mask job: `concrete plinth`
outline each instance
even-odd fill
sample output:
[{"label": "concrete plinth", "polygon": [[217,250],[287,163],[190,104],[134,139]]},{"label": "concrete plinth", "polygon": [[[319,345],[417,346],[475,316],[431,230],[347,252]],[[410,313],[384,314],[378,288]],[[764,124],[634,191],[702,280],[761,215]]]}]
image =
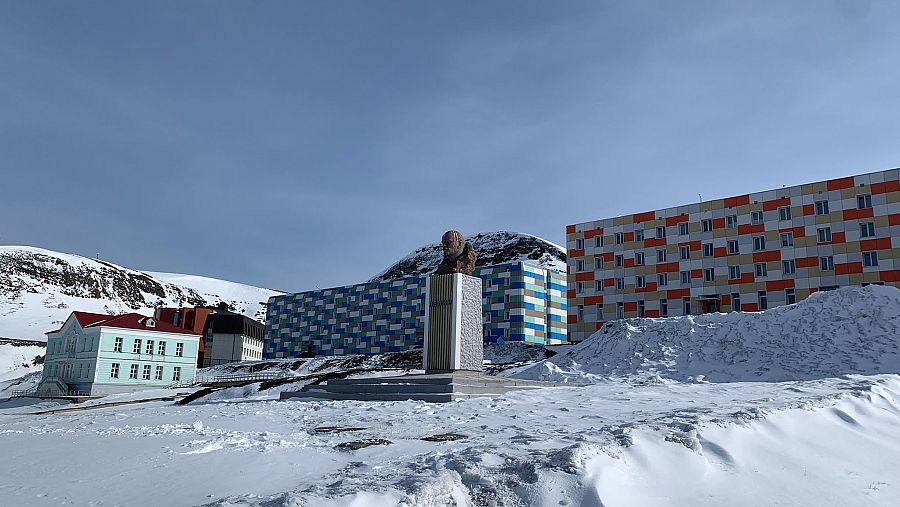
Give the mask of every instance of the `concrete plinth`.
[{"label": "concrete plinth", "polygon": [[427,373],[450,372],[459,370],[481,372],[483,368],[483,331],[482,282],[480,278],[458,273],[429,276],[426,285],[426,317],[423,360],[423,366]]}]

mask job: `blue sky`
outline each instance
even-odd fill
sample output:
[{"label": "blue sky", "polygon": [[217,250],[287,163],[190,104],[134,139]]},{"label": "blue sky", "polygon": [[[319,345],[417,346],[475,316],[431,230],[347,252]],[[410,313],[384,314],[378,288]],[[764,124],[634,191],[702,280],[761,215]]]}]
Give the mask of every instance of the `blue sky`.
[{"label": "blue sky", "polygon": [[360,282],[452,227],[468,233],[497,230],[523,231],[562,243],[566,224],[659,208],[712,198],[900,166],[900,3],[887,1],[505,2],[342,1],[0,2],[0,244],[25,244],[105,259],[139,269],[199,274],[292,291]]}]

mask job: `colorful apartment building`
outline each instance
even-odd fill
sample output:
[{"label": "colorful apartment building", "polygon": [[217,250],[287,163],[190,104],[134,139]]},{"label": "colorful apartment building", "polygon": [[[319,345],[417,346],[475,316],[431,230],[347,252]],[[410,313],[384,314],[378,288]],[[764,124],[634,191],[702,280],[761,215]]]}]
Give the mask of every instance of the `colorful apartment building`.
[{"label": "colorful apartment building", "polygon": [[60,329],[47,333],[47,347],[42,380],[37,390],[38,395],[47,396],[64,395],[76,392],[82,395],[101,395],[164,387],[175,383],[191,381],[195,375],[200,336],[191,332],[164,322],[138,314],[110,315],[81,312],[73,312]]},{"label": "colorful apartment building", "polygon": [[881,284],[900,285],[900,169],[888,170],[697,203],[567,226],[568,310],[568,339],[580,342],[610,320],[628,317],[661,317],[721,311],[757,311],[802,300],[814,292],[849,285]]},{"label": "colorful apartment building", "polygon": [[[422,345],[424,337],[426,276],[415,276],[272,297],[268,301],[264,358],[276,358],[327,355],[368,354],[403,351]],[[566,343],[564,284],[565,276],[562,272],[545,269],[522,261],[478,268],[473,274],[483,279],[483,305],[485,313],[485,342],[517,341],[540,345]]]}]

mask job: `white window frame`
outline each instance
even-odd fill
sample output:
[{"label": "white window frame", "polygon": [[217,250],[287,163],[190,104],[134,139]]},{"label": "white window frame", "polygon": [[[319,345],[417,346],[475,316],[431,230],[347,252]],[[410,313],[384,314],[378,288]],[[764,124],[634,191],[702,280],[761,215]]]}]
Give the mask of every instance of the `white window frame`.
[{"label": "white window frame", "polygon": [[657,276],[658,280],[657,281],[657,285],[660,287],[668,286],[668,273],[658,273]]},{"label": "white window frame", "polygon": [[642,229],[639,229],[635,230],[635,241],[644,241],[644,230]]},{"label": "white window frame", "polygon": [[863,252],[863,263],[864,267],[877,267],[879,264],[878,259],[878,255],[877,251],[869,251],[867,252]]},{"label": "white window frame", "polygon": [[614,266],[617,267],[623,267],[624,263],[624,256],[622,255],[615,255],[614,260]]},{"label": "white window frame", "polygon": [[690,247],[688,246],[680,246],[679,249],[680,255],[680,259],[683,260],[689,260],[690,258]]},{"label": "white window frame", "polygon": [[779,216],[779,221],[788,221],[792,220],[792,215],[790,206],[784,206],[778,208]]},{"label": "white window frame", "polygon": [[713,243],[703,243],[702,246],[702,253],[703,257],[712,257],[714,254],[714,248]]},{"label": "white window frame", "polygon": [[679,224],[679,235],[688,235],[689,233],[689,223],[687,222],[682,222],[680,223]]},{"label": "white window frame", "polygon": [[794,247],[794,241],[793,232],[785,232],[780,234],[781,247]]},{"label": "white window frame", "polygon": [[141,352],[143,342],[140,338],[134,340],[133,347],[133,353],[136,354],[140,354]]},{"label": "white window frame", "polygon": [[176,342],[176,352],[175,356],[178,357],[183,357],[184,353],[184,343],[180,342]]},{"label": "white window frame", "polygon": [[646,288],[646,277],[643,275],[637,275],[635,278],[635,282],[636,288]]},{"label": "white window frame", "polygon": [[615,244],[624,244],[624,233],[620,232],[617,232],[614,234],[615,238]]},{"label": "white window frame", "polygon": [[767,269],[767,264],[765,263],[755,263],[754,267],[755,269],[755,273],[756,277],[766,277],[768,276]]},{"label": "white window frame", "polygon": [[796,299],[796,292],[794,288],[786,288],[785,291],[785,297],[787,304],[795,304],[797,300]]},{"label": "white window frame", "polygon": [[124,338],[122,337],[115,337],[114,340],[114,347],[113,352],[123,352]]},{"label": "white window frame", "polygon": [[737,265],[733,266],[729,266],[729,279],[732,280],[736,280],[741,278],[741,272],[740,265]]},{"label": "white window frame", "polygon": [[655,252],[657,252],[657,262],[659,263],[666,262],[667,260],[667,250],[663,249],[659,249]]},{"label": "white window frame", "polygon": [[738,240],[729,240],[727,241],[728,253],[731,254],[739,254],[739,244]]},{"label": "white window frame", "polygon": [[181,379],[181,367],[175,366],[177,367],[173,367],[173,375],[172,380],[175,381],[180,381]]},{"label": "white window frame", "polygon": [[155,351],[154,349],[155,345],[155,341],[153,340],[149,340],[149,338],[146,342],[145,353],[148,355],[153,355]]},{"label": "white window frame", "polygon": [[634,258],[635,262],[635,265],[640,266],[645,265],[645,257],[644,252],[635,252]]},{"label": "white window frame", "polygon": [[683,284],[690,284],[691,282],[691,275],[690,271],[680,271],[680,283]]},{"label": "white window frame", "polygon": [[712,232],[713,230],[713,220],[708,218],[709,219],[702,219],[701,222],[701,228],[702,232]]},{"label": "white window frame", "polygon": [[834,271],[834,267],[833,256],[819,256],[820,264],[820,271]]},{"label": "white window frame", "polygon": [[763,223],[764,221],[764,216],[763,211],[752,211],[751,214],[751,223],[754,225],[759,225]]},{"label": "white window frame", "polygon": [[829,204],[828,200],[822,200],[818,201],[815,201],[815,215],[825,215],[829,214]]},{"label": "white window frame", "polygon": [[857,209],[868,209],[872,208],[872,198],[871,194],[861,194],[856,196],[857,200]]},{"label": "white window frame", "polygon": [[715,281],[715,268],[710,267],[712,268],[704,268],[704,281],[707,282],[711,282]]},{"label": "white window frame", "polygon": [[783,259],[782,262],[782,274],[796,274],[796,263],[794,259]]},{"label": "white window frame", "polygon": [[824,227],[820,228],[817,228],[817,241],[819,244],[828,243],[832,242],[832,232],[830,227]]},{"label": "white window frame", "polygon": [[736,215],[727,215],[726,218],[726,228],[729,229],[733,229],[737,228],[738,224],[738,216]]},{"label": "white window frame", "polygon": [[766,250],[766,245],[765,236],[754,236],[753,239],[754,247],[753,245],[754,251],[762,251]]},{"label": "white window frame", "polygon": [[616,289],[619,290],[624,290],[625,288],[625,284],[624,277],[618,277],[620,278],[616,278]]},{"label": "white window frame", "polygon": [[164,380],[163,379],[164,367],[160,365],[157,365],[155,371],[155,380],[160,381]]},{"label": "white window frame", "polygon": [[731,302],[732,310],[739,312],[741,311],[741,297],[740,293],[731,293]]},{"label": "white window frame", "polygon": [[876,236],[875,231],[875,222],[865,222],[860,224],[860,238],[872,238]]},{"label": "white window frame", "polygon": [[656,238],[658,239],[662,239],[666,237],[666,233],[665,228],[664,226],[659,226],[657,227],[656,228]]},{"label": "white window frame", "polygon": [[138,379],[139,367],[139,365],[137,364],[132,363],[130,366],[129,377],[129,379]]},{"label": "white window frame", "polygon": [[120,363],[111,363],[110,378],[113,378],[118,379],[120,374]]},{"label": "white window frame", "polygon": [[768,310],[768,306],[767,291],[758,291],[757,296],[758,294],[758,302],[759,310]]}]

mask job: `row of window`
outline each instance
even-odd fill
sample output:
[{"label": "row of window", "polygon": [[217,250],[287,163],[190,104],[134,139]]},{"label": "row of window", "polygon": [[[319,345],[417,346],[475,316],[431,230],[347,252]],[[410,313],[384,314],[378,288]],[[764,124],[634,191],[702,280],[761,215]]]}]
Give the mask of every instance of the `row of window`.
[{"label": "row of window", "polygon": [[[132,363],[129,370],[129,379],[138,379],[140,374],[140,380],[151,380],[151,374],[153,380],[161,381],[164,380],[164,366],[155,366],[155,373],[152,365],[143,365],[141,370],[140,365]],[[120,378],[120,363],[112,363],[110,370],[110,379],[116,379]],[[181,367],[175,367],[174,366],[171,381],[181,381]]]},{"label": "row of window", "polygon": [[[878,255],[876,251],[863,252],[863,266],[868,267],[878,267]],[[819,256],[819,266],[821,271],[834,271],[834,261],[833,256]],[[796,274],[796,262],[793,258],[788,260],[782,260],[782,274]],[[768,276],[768,263],[754,263],[755,276],[759,278]],[[740,279],[742,274],[741,266],[729,266],[729,279],[733,280]],[[703,268],[703,277],[705,282],[713,282],[715,278],[715,267]],[[662,288],[669,285],[669,273],[658,273],[657,278],[657,285]],[[691,271],[680,271],[680,282],[684,284],[691,284]],[[637,275],[635,279],[635,287],[640,288],[645,288],[647,283],[645,275]],[[625,290],[625,277],[615,278],[615,286],[617,290]],[[584,282],[576,282],[576,293],[582,293],[585,287]],[[595,280],[595,291],[603,291],[602,280]]]},{"label": "row of window", "polygon": [[[817,242],[821,244],[830,243],[833,239],[831,227],[817,228]],[[860,238],[875,238],[875,222],[860,223]],[[793,232],[785,232],[780,234],[781,247],[794,247],[794,237]],[[767,248],[765,236],[755,236],[753,240],[753,251],[763,251]],[[739,254],[740,252],[738,240],[727,240],[727,254]],[[714,247],[712,243],[704,243],[701,247],[703,257],[714,257]],[[667,249],[656,249],[656,259],[658,263],[667,262],[668,254]],[[679,246],[680,260],[690,260],[690,246]],[[635,265],[645,265],[645,252],[634,252]],[[614,255],[614,267],[622,267],[624,263],[624,255]],[[576,271],[584,271],[584,259],[576,259]],[[595,261],[595,269],[603,269],[603,259],[598,257]]]},{"label": "row of window", "polygon": [[75,378],[84,379],[88,379],[92,378],[92,363],[78,363],[74,365],[70,363],[53,363],[47,366],[49,370],[47,375],[52,377],[57,376],[64,379],[71,379]]},{"label": "row of window", "polygon": [[[145,354],[154,356],[154,352],[162,356],[166,355],[167,342],[160,340],[157,345],[155,340],[146,340],[146,345],[143,347],[143,340],[139,338],[135,338],[132,344],[132,353],[136,354],[140,354],[143,348]],[[113,352],[123,352],[124,338],[115,336]],[[184,343],[177,341],[175,351],[175,357],[183,357],[184,349]]]},{"label": "row of window", "polygon": [[[872,208],[872,201],[871,194],[857,195],[857,209],[867,209]],[[829,215],[829,202],[824,200],[814,202],[816,215]],[[792,220],[791,206],[778,207],[779,221],[788,221]],[[736,229],[738,225],[738,218],[736,214],[726,215],[726,229]],[[764,223],[764,216],[762,211],[751,211],[751,224],[756,225]],[[701,219],[701,232],[713,232],[713,218]],[[689,235],[689,222],[680,222],[679,227],[679,235]],[[655,232],[656,239],[666,238],[666,228],[662,226],[657,226]],[[624,244],[624,232],[618,232],[614,234],[615,244]],[[638,228],[635,232],[635,241],[644,241],[644,230]],[[603,236],[596,236],[595,247],[605,246]],[[576,248],[584,249],[584,239],[578,238]]]},{"label": "row of window", "polygon": [[[768,309],[768,296],[767,291],[757,291],[758,310],[764,310]],[[731,293],[731,306],[734,311],[741,311],[741,293]],[[688,315],[692,314],[692,302],[690,297],[684,297],[682,300],[682,315]],[[659,299],[660,316],[665,317],[669,316],[669,308],[668,299]],[[787,304],[793,304],[797,302],[795,289],[788,288],[784,291]],[[645,301],[641,300],[637,302],[637,311],[638,317],[646,317]],[[624,318],[624,303],[618,301],[616,309],[616,318],[620,319]],[[596,305],[596,317],[597,321],[604,321],[603,305]],[[578,305],[577,310],[578,322],[584,321],[584,305]]]}]

